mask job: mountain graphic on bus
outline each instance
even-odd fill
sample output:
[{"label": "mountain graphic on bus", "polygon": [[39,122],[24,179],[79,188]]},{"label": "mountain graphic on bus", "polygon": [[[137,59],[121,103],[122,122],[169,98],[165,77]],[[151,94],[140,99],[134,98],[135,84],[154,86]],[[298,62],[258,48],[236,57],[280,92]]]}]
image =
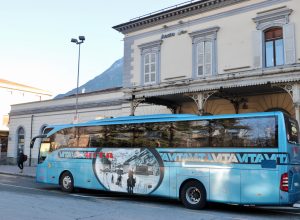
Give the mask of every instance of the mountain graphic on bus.
[{"label": "mountain graphic on bus", "polygon": [[156,150],[145,148],[133,148],[129,149],[113,148],[103,148],[99,150],[105,154],[109,153],[113,155],[113,158],[101,157],[103,158],[98,157],[94,158],[94,171],[98,180],[106,190],[118,192],[126,192],[132,194],[149,194],[159,187],[163,179],[164,174],[163,163],[159,155]]}]

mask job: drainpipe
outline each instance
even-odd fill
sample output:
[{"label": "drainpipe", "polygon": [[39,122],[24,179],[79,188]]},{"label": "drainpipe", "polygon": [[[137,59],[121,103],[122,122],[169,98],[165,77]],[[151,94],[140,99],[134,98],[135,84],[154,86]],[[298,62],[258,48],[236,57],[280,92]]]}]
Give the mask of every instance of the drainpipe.
[{"label": "drainpipe", "polygon": [[[31,127],[30,132],[30,142],[32,140],[33,128],[33,123],[34,115],[31,115],[31,124],[30,129]],[[30,148],[29,161],[29,166],[31,166],[32,152],[32,148]]]}]

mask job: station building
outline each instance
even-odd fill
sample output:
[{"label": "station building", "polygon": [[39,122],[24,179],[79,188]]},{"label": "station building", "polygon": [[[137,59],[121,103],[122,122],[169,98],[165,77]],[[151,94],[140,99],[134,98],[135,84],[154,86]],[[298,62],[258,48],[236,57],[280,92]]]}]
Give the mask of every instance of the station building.
[{"label": "station building", "polygon": [[[79,95],[79,121],[85,121],[94,119],[98,117],[110,117],[126,115],[169,113],[217,114],[256,112],[279,110],[285,112],[300,121],[300,45],[298,41],[300,34],[300,2],[296,0],[196,0],[190,1],[135,18],[127,22],[112,27],[124,35],[124,61],[123,88]],[[17,155],[19,128],[25,129],[25,151],[36,163],[37,149],[30,151],[29,146],[30,138],[42,132],[45,125],[52,124],[71,123],[74,115],[75,103],[74,96],[61,99],[13,106],[11,114],[9,150],[8,155],[12,162]]]},{"label": "station building", "polygon": [[[11,110],[11,105],[21,103],[26,103],[32,101],[40,101],[49,99],[53,96],[50,92],[40,89],[32,87],[27,85],[21,84],[3,79],[0,79],[0,95],[1,99],[0,110],[0,164],[6,162],[7,152],[8,148],[9,126],[9,113]],[[24,138],[20,139],[20,144],[24,144]],[[24,133],[20,129],[20,134]]]}]

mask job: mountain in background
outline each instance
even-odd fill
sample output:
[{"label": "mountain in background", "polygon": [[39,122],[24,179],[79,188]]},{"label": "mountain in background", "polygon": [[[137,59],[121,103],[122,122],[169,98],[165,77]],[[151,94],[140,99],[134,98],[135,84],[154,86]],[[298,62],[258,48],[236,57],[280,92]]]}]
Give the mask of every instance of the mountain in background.
[{"label": "mountain in background", "polygon": [[[115,62],[105,71],[86,83],[79,87],[79,94],[82,93],[87,93],[114,88],[122,87],[123,66],[123,57]],[[55,99],[73,95],[76,94],[76,88],[75,88],[70,91],[64,94],[60,94],[55,97]]]}]

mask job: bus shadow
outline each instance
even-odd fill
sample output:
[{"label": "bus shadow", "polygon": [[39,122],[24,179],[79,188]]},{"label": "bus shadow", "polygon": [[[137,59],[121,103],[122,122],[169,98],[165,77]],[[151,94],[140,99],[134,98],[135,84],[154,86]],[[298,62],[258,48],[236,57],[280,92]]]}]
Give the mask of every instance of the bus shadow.
[{"label": "bus shadow", "polygon": [[[192,210],[186,209],[183,205],[179,200],[162,197],[154,196],[138,195],[136,194],[130,195],[126,193],[115,192],[111,192],[96,190],[76,188],[73,194],[79,195],[84,199],[103,199],[119,201],[123,201],[135,203],[145,205],[158,206],[164,208],[174,208],[179,209],[183,211],[188,211],[203,213],[211,212],[222,215],[224,214],[232,216],[242,216],[247,217],[251,216],[256,218],[269,219],[273,218],[276,219],[294,219],[295,217],[299,218],[300,213],[300,209],[296,209],[291,207],[279,207],[257,206],[248,206],[228,204],[216,203],[208,203],[206,207],[202,210]],[[38,189],[57,192],[61,194],[70,194],[62,192],[60,188],[56,186],[50,185],[46,185]]]},{"label": "bus shadow", "polygon": [[[137,195],[136,194],[130,195],[126,193],[111,192],[95,190],[83,189],[76,189],[76,193],[85,196],[91,196],[89,197],[117,200],[140,203],[155,205],[158,205],[164,207],[175,207],[180,209],[187,210],[179,200],[162,197],[153,196]],[[290,211],[285,213],[285,211],[281,212],[279,206],[278,208],[263,206],[248,206],[228,204],[216,203],[208,203],[206,207],[202,210],[193,210],[197,212],[206,211],[217,213],[219,212],[224,214],[224,213],[228,214],[237,215],[253,216],[265,218],[269,218],[278,216],[278,212],[280,212],[280,217],[289,216],[294,213],[299,213],[297,209],[293,210],[290,206]],[[284,206],[280,208],[285,208]]]}]

